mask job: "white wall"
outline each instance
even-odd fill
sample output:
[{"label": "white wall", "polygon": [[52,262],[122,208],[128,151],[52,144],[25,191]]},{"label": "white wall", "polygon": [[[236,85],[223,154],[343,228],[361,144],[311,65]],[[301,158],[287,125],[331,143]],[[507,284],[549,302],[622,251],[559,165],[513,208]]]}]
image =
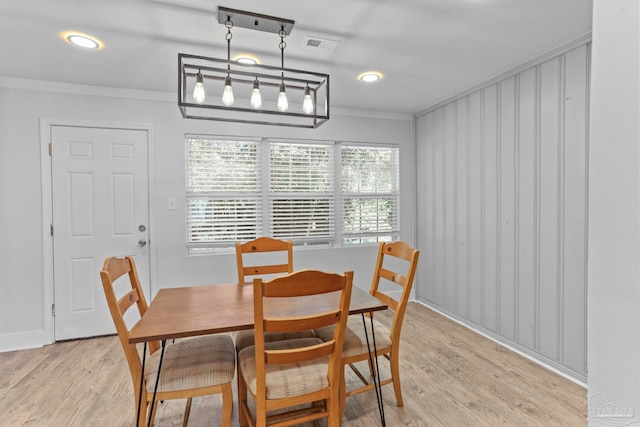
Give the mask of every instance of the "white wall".
[{"label": "white wall", "polygon": [[[0,78],[0,351],[46,344],[52,339],[52,331],[46,330],[48,312],[43,305],[49,291],[44,284],[52,279],[45,278],[43,242],[42,208],[40,119],[76,120],[80,122],[128,124],[147,124],[153,126],[155,159],[156,192],[150,196],[156,212],[155,248],[157,256],[152,293],[163,287],[230,282],[235,281],[235,259],[231,253],[201,256],[186,256],[184,133],[254,136],[264,136],[387,143],[399,143],[401,148],[401,238],[412,243],[414,238],[415,168],[411,117],[393,115],[365,117],[333,114],[329,121],[316,130],[220,123],[210,121],[186,120],[181,117],[173,95],[130,92]],[[341,272],[354,269],[356,284],[368,290],[377,247],[357,248],[295,249],[294,260],[296,268],[317,268]],[[176,198],[177,210],[168,211],[167,198]]]},{"label": "white wall", "polygon": [[[640,423],[640,151],[640,110],[639,106],[640,52],[640,8],[637,0],[594,0],[590,146],[588,319],[588,389],[590,408],[589,426],[603,425],[607,421],[628,421],[635,426]],[[607,418],[607,412],[598,416],[592,411],[604,404],[610,399],[621,408],[632,412],[628,418]]]},{"label": "white wall", "polygon": [[417,286],[418,299],[499,340],[515,347],[581,380],[586,381],[586,326],[587,134],[589,59],[589,44],[585,43],[556,56],[547,58],[416,117],[416,151],[419,164],[425,166],[417,170],[417,242],[431,257],[425,258],[419,267],[421,279]]}]

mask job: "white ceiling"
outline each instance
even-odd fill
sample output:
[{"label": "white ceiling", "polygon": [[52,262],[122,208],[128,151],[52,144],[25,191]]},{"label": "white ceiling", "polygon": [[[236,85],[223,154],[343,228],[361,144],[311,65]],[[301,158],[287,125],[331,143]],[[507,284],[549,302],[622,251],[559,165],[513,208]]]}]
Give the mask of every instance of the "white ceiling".
[{"label": "white ceiling", "polygon": [[[330,73],[332,107],[374,110],[398,113],[416,113],[591,31],[592,0],[268,0],[236,0],[223,2],[208,0],[0,0],[0,76],[175,93],[177,86],[177,56],[178,52],[225,58],[226,54],[225,27],[217,22],[217,7],[222,6],[291,19],[296,21],[285,51],[285,67]],[[231,49],[232,56],[242,51],[256,54],[263,64],[279,65],[278,36],[270,33],[234,28]],[[96,51],[83,51],[64,42],[59,34],[67,29],[93,34],[104,42],[106,48]],[[328,51],[304,46],[304,38],[309,35],[341,41],[336,50]],[[355,79],[359,72],[374,68],[384,73],[384,80],[374,84],[366,84]]]}]

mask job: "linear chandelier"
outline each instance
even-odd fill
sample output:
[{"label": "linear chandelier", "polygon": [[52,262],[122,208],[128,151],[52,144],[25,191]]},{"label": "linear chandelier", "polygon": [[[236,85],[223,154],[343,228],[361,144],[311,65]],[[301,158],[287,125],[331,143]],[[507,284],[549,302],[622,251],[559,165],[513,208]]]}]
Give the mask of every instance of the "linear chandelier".
[{"label": "linear chandelier", "polygon": [[[178,106],[184,118],[309,128],[316,128],[329,119],[329,74],[285,68],[284,63],[285,38],[292,30],[295,21],[260,14],[218,7],[218,22],[226,26],[227,59],[220,59],[179,53],[178,58],[179,73]],[[232,30],[235,26],[278,34],[280,40],[279,47],[281,59],[280,67],[258,64],[249,64],[231,60],[231,48]]]}]

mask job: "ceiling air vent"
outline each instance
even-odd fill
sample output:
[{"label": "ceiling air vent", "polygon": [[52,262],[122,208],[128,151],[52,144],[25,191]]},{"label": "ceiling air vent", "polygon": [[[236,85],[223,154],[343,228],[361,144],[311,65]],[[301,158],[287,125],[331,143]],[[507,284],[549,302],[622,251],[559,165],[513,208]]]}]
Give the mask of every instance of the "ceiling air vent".
[{"label": "ceiling air vent", "polygon": [[320,47],[321,43],[323,43],[319,40],[315,39],[308,39],[307,42],[307,46],[316,47]]},{"label": "ceiling air vent", "polygon": [[309,35],[305,37],[304,42],[305,46],[309,47],[322,49],[327,50],[334,50],[341,42],[337,40],[333,40],[321,37],[315,36],[309,36]]}]

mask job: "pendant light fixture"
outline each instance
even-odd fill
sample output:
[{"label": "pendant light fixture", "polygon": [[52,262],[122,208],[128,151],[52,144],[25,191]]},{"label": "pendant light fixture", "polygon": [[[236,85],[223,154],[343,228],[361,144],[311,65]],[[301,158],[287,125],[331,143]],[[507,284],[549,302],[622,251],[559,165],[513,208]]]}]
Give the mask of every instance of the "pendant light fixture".
[{"label": "pendant light fixture", "polygon": [[252,108],[257,109],[261,108],[262,104],[262,99],[258,81],[257,77],[256,77],[253,84],[253,88],[250,103]]},{"label": "pendant light fixture", "polygon": [[278,111],[285,112],[288,108],[288,101],[285,89],[284,76],[284,50],[287,44],[283,41],[286,34],[282,26],[280,32],[279,30],[280,42],[279,46],[281,53],[281,58],[282,80],[280,84],[278,98],[277,103],[277,107]]},{"label": "pendant light fixture", "polygon": [[303,112],[306,114],[312,114],[314,110],[314,105],[313,100],[311,96],[311,92],[309,87],[308,84],[305,88],[303,100]]},{"label": "pendant light fixture", "polygon": [[[229,106],[233,105],[234,101],[234,97],[233,90],[231,84],[231,78],[229,72],[228,72],[225,80],[223,93],[222,98],[222,102],[225,106]],[[233,26],[232,20],[228,19],[226,20],[225,25],[227,29],[227,33],[225,37],[227,41],[227,61],[230,61],[230,47],[232,36],[231,29]],[[230,71],[230,63],[227,66],[228,71]]]},{"label": "pendant light fixture", "polygon": [[[285,37],[290,35],[294,24],[293,20],[219,7],[218,12],[218,22],[226,27],[227,59],[222,59],[179,53],[178,58],[179,73],[178,106],[184,118],[311,128],[316,128],[329,119],[329,74],[285,68],[284,63]],[[242,28],[267,32],[279,35],[280,66],[275,66],[231,60],[231,50],[232,28]],[[207,93],[221,93],[219,97],[205,95],[205,84]],[[190,98],[187,91],[189,87],[193,88]]]},{"label": "pendant light fixture", "polygon": [[206,99],[205,91],[203,81],[203,76],[199,69],[196,79],[196,82],[192,96],[194,101],[199,104],[203,104]]}]

